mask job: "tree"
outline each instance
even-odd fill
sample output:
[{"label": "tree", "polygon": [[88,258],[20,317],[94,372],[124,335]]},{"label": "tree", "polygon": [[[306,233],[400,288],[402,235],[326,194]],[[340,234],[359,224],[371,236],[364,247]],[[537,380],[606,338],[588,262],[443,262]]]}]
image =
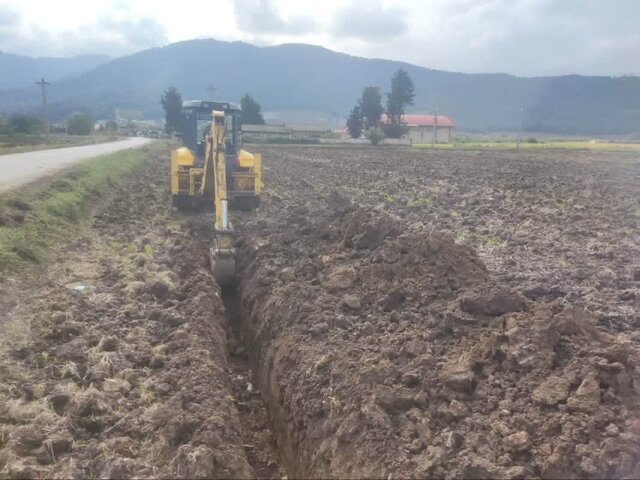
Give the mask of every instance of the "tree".
[{"label": "tree", "polygon": [[360,138],[362,134],[363,128],[363,119],[362,112],[359,105],[356,105],[351,111],[347,120],[347,129],[349,133],[352,138]]},{"label": "tree", "polygon": [[88,135],[92,133],[93,129],[93,122],[89,116],[84,113],[77,112],[72,114],[67,120],[67,130],[68,134],[73,135]]},{"label": "tree", "polygon": [[406,106],[413,105],[413,101],[415,96],[413,83],[407,72],[400,68],[391,79],[391,90],[387,95],[387,106],[386,111],[389,123],[394,126],[394,135],[401,131],[400,127],[402,122],[402,116],[405,112],[404,110]]},{"label": "tree", "polygon": [[115,121],[111,120],[110,120],[106,122],[105,127],[107,131],[108,132],[113,133],[117,133],[118,129],[118,125]]},{"label": "tree", "polygon": [[386,137],[383,131],[378,125],[367,130],[365,135],[369,140],[373,146],[378,146],[382,140]]},{"label": "tree", "polygon": [[379,87],[368,86],[364,89],[361,97],[358,102],[364,121],[364,129],[367,130],[377,126],[383,113],[382,98]]},{"label": "tree", "polygon": [[347,121],[347,128],[352,138],[359,138],[362,134],[363,130],[369,130],[378,126],[383,110],[381,101],[382,99],[380,91],[378,87],[369,86],[364,89],[354,108],[351,111]]},{"label": "tree", "polygon": [[4,117],[0,116],[0,134],[8,134],[9,132],[9,125],[7,121]]},{"label": "tree", "polygon": [[170,134],[181,131],[182,113],[182,97],[175,87],[169,86],[167,90],[161,95],[161,104],[165,112],[165,131]]},{"label": "tree", "polygon": [[403,123],[385,123],[383,126],[384,137],[388,138],[392,138],[396,139],[401,138],[404,134],[408,132],[409,128]]},{"label": "tree", "polygon": [[242,124],[265,124],[265,122],[261,112],[261,107],[259,103],[251,96],[247,92],[241,99],[241,106],[242,110],[241,119]]},{"label": "tree", "polygon": [[24,115],[13,115],[9,120],[9,130],[11,133],[26,134],[36,134],[44,132],[44,126],[43,121],[35,117]]}]

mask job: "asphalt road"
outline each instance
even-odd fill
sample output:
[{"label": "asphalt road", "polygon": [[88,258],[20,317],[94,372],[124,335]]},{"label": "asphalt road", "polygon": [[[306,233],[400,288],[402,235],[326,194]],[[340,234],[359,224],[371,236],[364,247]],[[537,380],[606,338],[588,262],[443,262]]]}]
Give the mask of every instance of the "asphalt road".
[{"label": "asphalt road", "polygon": [[139,147],[153,141],[146,138],[129,138],[108,143],[37,151],[5,155],[0,156],[0,191],[4,191],[27,183],[60,170],[76,162],[126,149]]}]

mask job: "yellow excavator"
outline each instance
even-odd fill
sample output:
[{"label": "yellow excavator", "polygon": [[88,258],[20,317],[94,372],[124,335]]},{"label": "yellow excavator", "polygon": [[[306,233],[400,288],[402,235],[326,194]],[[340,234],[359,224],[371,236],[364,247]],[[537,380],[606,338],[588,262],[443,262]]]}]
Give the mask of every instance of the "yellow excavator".
[{"label": "yellow excavator", "polygon": [[229,218],[230,209],[252,210],[258,207],[262,188],[262,159],[260,154],[252,154],[242,149],[240,120],[241,110],[239,106],[226,102],[198,101],[184,101],[182,111],[182,147],[171,152],[171,186],[173,206],[179,210],[198,207],[204,204],[215,205],[215,237],[210,253],[210,262],[214,277],[220,286],[230,286],[236,283],[236,254],[234,246],[234,230]]}]

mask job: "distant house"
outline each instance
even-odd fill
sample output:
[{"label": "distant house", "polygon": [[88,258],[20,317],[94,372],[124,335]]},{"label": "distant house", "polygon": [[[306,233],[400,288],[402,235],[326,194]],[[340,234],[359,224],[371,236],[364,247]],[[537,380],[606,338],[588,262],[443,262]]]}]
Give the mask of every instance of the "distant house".
[{"label": "distant house", "polygon": [[315,138],[320,137],[326,134],[331,131],[325,126],[312,124],[288,124],[287,126],[290,128],[292,136],[299,138]]},{"label": "distant house", "polygon": [[328,130],[324,127],[315,125],[300,124],[264,125],[242,124],[242,134],[255,138],[281,137],[298,138],[310,138],[319,137],[327,133]]},{"label": "distant house", "polygon": [[[402,120],[409,129],[405,136],[411,140],[413,144],[428,144],[433,142],[436,123],[436,119],[433,115],[411,114],[404,114]],[[437,134],[435,140],[439,143],[450,143],[453,138],[453,132],[455,125],[449,117],[442,115],[437,115]],[[386,115],[383,114],[382,121],[387,123]]]},{"label": "distant house", "polygon": [[275,136],[284,136],[289,137],[291,134],[291,129],[283,125],[269,125],[247,124],[242,124],[242,133],[251,137],[264,138]]}]

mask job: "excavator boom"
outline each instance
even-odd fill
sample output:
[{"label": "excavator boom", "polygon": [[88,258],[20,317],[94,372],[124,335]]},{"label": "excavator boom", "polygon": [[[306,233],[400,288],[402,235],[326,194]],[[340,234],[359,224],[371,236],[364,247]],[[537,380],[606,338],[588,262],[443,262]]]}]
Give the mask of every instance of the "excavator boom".
[{"label": "excavator boom", "polygon": [[[215,204],[215,235],[214,244],[210,250],[210,262],[213,274],[219,285],[224,286],[232,286],[236,280],[236,266],[235,249],[233,245],[234,231],[228,217],[228,209],[229,205],[226,160],[226,149],[225,140],[226,136],[225,123],[225,114],[221,111],[212,111],[212,126],[211,133],[207,136],[205,170],[204,175],[206,180],[209,172],[213,180]],[[208,183],[204,181],[203,188]]]},{"label": "excavator boom", "polygon": [[236,284],[236,252],[234,246],[234,229],[230,219],[230,208],[254,209],[258,206],[262,185],[262,159],[260,155],[247,152],[241,148],[239,119],[240,109],[232,104],[222,102],[188,101],[183,103],[183,125],[182,138],[184,146],[171,153],[171,175],[172,201],[176,208],[194,207],[203,204],[215,204],[215,236],[210,253],[211,268],[218,284],[224,287]]}]

